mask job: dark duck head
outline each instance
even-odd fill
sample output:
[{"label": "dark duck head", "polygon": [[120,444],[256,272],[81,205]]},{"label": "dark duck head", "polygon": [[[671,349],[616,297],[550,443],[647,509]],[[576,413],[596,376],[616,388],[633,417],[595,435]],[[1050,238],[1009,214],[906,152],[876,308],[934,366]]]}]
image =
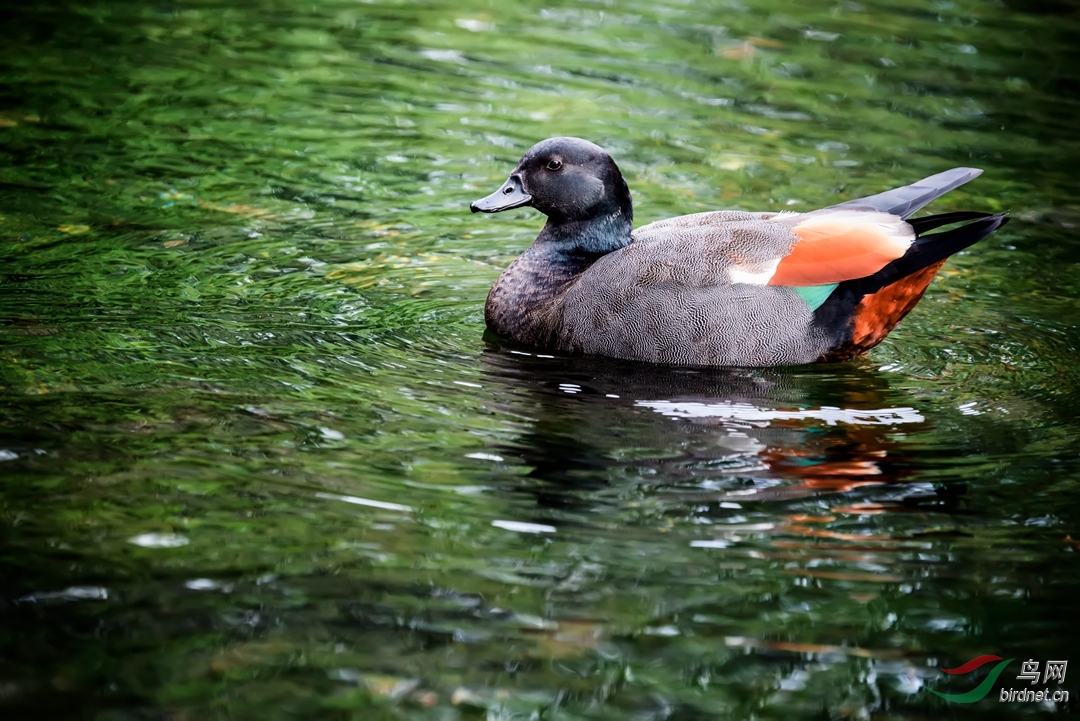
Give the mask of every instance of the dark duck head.
[{"label": "dark duck head", "polygon": [[536,242],[553,244],[552,251],[574,256],[600,256],[628,245],[632,226],[632,204],[629,189],[613,159],[600,147],[581,138],[557,137],[541,141],[528,151],[499,190],[471,204],[471,211],[492,213],[529,205],[548,217],[548,222]]}]

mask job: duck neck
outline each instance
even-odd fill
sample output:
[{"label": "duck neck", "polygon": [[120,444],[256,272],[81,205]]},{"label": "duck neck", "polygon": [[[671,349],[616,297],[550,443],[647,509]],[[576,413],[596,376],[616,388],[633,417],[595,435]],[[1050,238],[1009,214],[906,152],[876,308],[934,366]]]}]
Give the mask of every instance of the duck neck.
[{"label": "duck neck", "polygon": [[571,285],[600,257],[626,246],[631,242],[631,215],[620,210],[604,216],[583,221],[549,220],[535,242],[504,271],[489,293],[485,313],[488,327],[498,335],[518,342],[541,347],[552,345],[558,321],[555,311],[556,305]]},{"label": "duck neck", "polygon": [[553,260],[587,263],[586,267],[601,256],[619,249],[631,243],[632,211],[629,207],[616,209],[612,212],[585,220],[570,220],[550,218],[534,244],[546,246],[545,250],[551,254]]}]

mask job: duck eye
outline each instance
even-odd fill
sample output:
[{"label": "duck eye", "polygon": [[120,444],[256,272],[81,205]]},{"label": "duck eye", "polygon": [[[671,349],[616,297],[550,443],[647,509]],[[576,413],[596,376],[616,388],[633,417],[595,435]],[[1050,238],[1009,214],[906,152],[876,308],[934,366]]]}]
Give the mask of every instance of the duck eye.
[{"label": "duck eye", "polygon": [[552,171],[556,171],[560,170],[562,166],[562,162],[556,159],[552,159],[546,166],[548,170]]}]

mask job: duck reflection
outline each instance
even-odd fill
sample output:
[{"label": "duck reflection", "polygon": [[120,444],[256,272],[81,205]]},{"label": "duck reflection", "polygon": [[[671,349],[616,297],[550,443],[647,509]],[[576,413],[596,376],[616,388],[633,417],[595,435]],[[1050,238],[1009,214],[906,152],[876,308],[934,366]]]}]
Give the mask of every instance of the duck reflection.
[{"label": "duck reflection", "polygon": [[489,387],[501,388],[496,410],[527,419],[517,440],[499,447],[500,454],[514,456],[531,469],[527,477],[540,483],[530,488],[544,504],[560,507],[581,503],[571,490],[595,489],[618,483],[663,484],[666,497],[693,502],[779,500],[846,492],[862,487],[900,483],[914,471],[901,446],[905,431],[925,428],[927,421],[916,409],[904,406],[902,394],[890,388],[886,375],[860,366],[815,366],[790,369],[699,369],[673,368],[586,358],[554,358],[494,347],[484,355]]}]

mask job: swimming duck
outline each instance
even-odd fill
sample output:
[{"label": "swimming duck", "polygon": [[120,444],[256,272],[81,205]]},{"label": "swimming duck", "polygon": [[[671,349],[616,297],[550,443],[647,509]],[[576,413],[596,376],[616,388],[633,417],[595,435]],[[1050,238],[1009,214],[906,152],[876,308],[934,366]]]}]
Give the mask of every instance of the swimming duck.
[{"label": "swimming duck", "polygon": [[[536,241],[505,269],[490,291],[485,308],[486,325],[498,336],[538,349],[686,366],[773,366],[848,359],[868,351],[882,340],[916,304],[947,257],[987,236],[1008,220],[1001,214],[954,212],[911,219],[911,215],[936,198],[980,175],[981,169],[955,168],[900,188],[806,213],[719,210],[675,217],[633,229],[630,191],[615,161],[599,146],[580,138],[555,137],[532,146],[498,191],[471,204],[471,211],[492,213],[529,205],[548,217]],[[927,234],[938,227],[967,222],[948,231]]]}]

